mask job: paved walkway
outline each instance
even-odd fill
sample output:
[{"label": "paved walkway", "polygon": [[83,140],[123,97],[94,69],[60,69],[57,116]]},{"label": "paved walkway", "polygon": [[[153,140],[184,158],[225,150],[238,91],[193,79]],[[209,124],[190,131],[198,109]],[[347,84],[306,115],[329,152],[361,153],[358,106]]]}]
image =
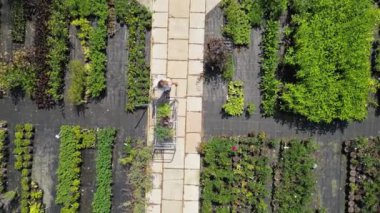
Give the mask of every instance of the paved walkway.
[{"label": "paved walkway", "polygon": [[[175,154],[157,154],[152,165],[154,189],[147,195],[149,205],[146,212],[179,213],[193,213],[199,211],[199,196],[200,156],[197,152],[197,147],[201,141],[202,133],[202,108],[203,80],[201,76],[203,72],[203,58],[205,14],[217,4],[218,0],[154,0],[150,6],[153,12],[151,60],[151,76],[153,80],[158,76],[165,76],[178,83],[178,87],[172,89],[171,96],[178,100],[178,122],[176,134],[177,138],[176,150]],[[148,137],[148,143],[152,143],[154,125],[150,109]]]}]

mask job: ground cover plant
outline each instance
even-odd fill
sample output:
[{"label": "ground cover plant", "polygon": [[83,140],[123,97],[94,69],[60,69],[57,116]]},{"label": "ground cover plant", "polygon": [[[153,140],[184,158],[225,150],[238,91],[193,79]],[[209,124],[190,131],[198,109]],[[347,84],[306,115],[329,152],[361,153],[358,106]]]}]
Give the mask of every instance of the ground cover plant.
[{"label": "ground cover plant", "polygon": [[96,182],[96,190],[92,204],[92,212],[99,213],[105,213],[111,211],[111,198],[112,192],[111,194],[112,189],[111,185],[112,181],[112,151],[114,140],[115,140],[116,130],[112,128],[105,128],[97,131],[97,148],[96,171],[97,175]]},{"label": "ground cover plant", "polygon": [[52,97],[53,100],[57,102],[63,100],[63,80],[65,64],[67,63],[68,53],[68,45],[69,33],[68,29],[69,21],[69,12],[64,0],[53,0],[51,6],[51,12],[48,23],[49,34],[47,38],[48,49],[47,62],[50,68],[48,73],[49,79],[49,88],[48,92]]},{"label": "ground cover plant", "polygon": [[149,104],[150,70],[145,58],[145,45],[146,33],[151,27],[151,15],[149,11],[135,0],[116,0],[115,3],[117,17],[121,22],[126,24],[128,28],[128,34],[127,49],[129,53],[127,59],[126,68],[127,102],[125,109],[130,112],[135,110],[139,106]]},{"label": "ground cover plant", "polygon": [[120,163],[128,167],[129,168],[128,177],[128,181],[131,185],[133,189],[133,195],[132,200],[126,202],[126,205],[131,207],[133,212],[145,212],[146,200],[145,194],[149,192],[153,188],[152,178],[152,174],[150,168],[153,157],[153,151],[151,146],[147,146],[143,140],[127,138],[124,147],[124,156],[120,159]]},{"label": "ground cover plant", "polygon": [[249,137],[223,137],[213,138],[207,142],[203,142],[200,146],[199,150],[202,157],[201,186],[201,212],[268,212],[268,205],[264,200],[269,196],[270,192],[266,186],[270,181],[271,174],[270,157],[271,150],[274,146],[275,142],[266,138],[264,132],[256,136],[252,135]]},{"label": "ground cover plant", "polygon": [[25,39],[26,18],[26,15],[24,9],[24,4],[25,4],[23,0],[15,0],[11,1],[11,15],[12,29],[11,33],[12,37],[12,41],[16,43],[23,43]]},{"label": "ground cover plant", "polygon": [[316,145],[313,141],[307,140],[293,140],[281,143],[279,160],[274,172],[274,193],[272,203],[274,213],[275,212],[311,212],[312,193],[314,192],[315,182],[315,175],[313,170],[316,160],[313,154],[316,150]]},{"label": "ground cover plant", "polygon": [[228,85],[228,94],[226,103],[222,107],[224,111],[227,115],[234,116],[239,116],[243,114],[244,110],[244,91],[243,82],[241,81],[230,81]]},{"label": "ground cover plant", "polygon": [[329,123],[336,119],[345,121],[362,120],[366,117],[369,98],[369,94],[375,92],[376,84],[371,77],[370,66],[371,45],[373,40],[373,33],[379,16],[371,0],[366,0],[358,2],[354,0],[343,1],[323,0],[310,3],[300,0],[293,1],[292,7],[295,12],[291,21],[294,31],[293,41],[294,45],[288,49],[285,57],[287,65],[292,67],[296,70],[295,81],[287,83],[281,99],[284,103],[283,109],[305,116],[308,120],[316,122],[325,122]]},{"label": "ground cover plant", "polygon": [[345,142],[344,150],[348,158],[347,175],[346,211],[350,213],[355,212],[377,212],[380,208],[380,204],[379,200],[380,194],[380,137],[374,138],[359,138],[355,140]]}]

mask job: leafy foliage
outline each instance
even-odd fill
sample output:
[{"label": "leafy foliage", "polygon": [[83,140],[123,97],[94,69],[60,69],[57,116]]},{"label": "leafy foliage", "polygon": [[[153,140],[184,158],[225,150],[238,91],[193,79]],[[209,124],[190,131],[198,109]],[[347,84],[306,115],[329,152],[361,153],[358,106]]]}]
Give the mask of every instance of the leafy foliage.
[{"label": "leafy foliage", "polygon": [[70,76],[71,84],[69,85],[68,94],[68,99],[72,104],[76,105],[80,105],[85,103],[84,99],[86,82],[85,80],[86,78],[85,67],[83,63],[78,60],[74,60],[70,62],[69,67]]},{"label": "leafy foliage", "polygon": [[126,77],[127,85],[127,103],[125,107],[126,111],[134,111],[137,106],[144,105],[149,103],[150,72],[150,69],[145,59],[145,45],[146,33],[151,27],[151,15],[149,11],[135,0],[115,0],[115,4],[117,16],[121,21],[127,25],[128,29],[128,35],[127,48],[129,53],[128,57],[128,61],[126,64],[126,70],[128,70]]},{"label": "leafy foliage", "polygon": [[261,67],[262,73],[262,78],[260,86],[263,95],[262,100],[262,108],[266,116],[271,116],[275,113],[278,95],[280,82],[276,78],[276,74],[277,68],[279,61],[279,25],[278,21],[270,21],[270,20],[266,22],[265,30],[263,34],[262,47],[262,51],[263,51]]},{"label": "leafy foliage", "polygon": [[144,212],[146,204],[145,194],[152,189],[152,176],[151,171],[149,168],[153,157],[152,154],[152,149],[150,146],[146,146],[142,140],[134,140],[130,138],[127,138],[125,143],[124,152],[124,157],[120,161],[121,164],[129,167],[128,178],[129,182],[133,188],[133,199],[127,204],[132,205],[133,211],[135,213]]},{"label": "leafy foliage", "polygon": [[26,18],[26,16],[24,13],[24,1],[22,0],[14,0],[10,2],[11,4],[11,17],[12,29],[11,33],[12,37],[12,41],[16,43],[23,43],[25,39]]},{"label": "leafy foliage", "polygon": [[275,175],[275,182],[273,205],[275,212],[285,213],[292,212],[310,212],[310,204],[312,200],[312,194],[314,190],[315,182],[315,177],[313,167],[316,162],[313,155],[316,149],[314,142],[310,141],[291,140],[290,142],[282,144],[281,151],[281,155]]},{"label": "leafy foliage", "polygon": [[98,150],[96,162],[96,171],[97,175],[96,182],[96,190],[92,204],[92,212],[99,213],[105,213],[111,211],[111,198],[112,192],[111,194],[112,186],[111,188],[112,180],[112,149],[116,133],[116,130],[112,128],[105,128],[97,131],[97,146]]},{"label": "leafy foliage", "polygon": [[47,43],[49,51],[47,57],[47,63],[50,69],[48,73],[49,79],[49,88],[48,92],[52,97],[54,101],[61,101],[63,98],[63,80],[65,64],[67,62],[68,44],[68,40],[69,36],[68,27],[69,12],[64,0],[53,0],[51,7],[51,14],[49,18],[48,24],[49,34],[47,38]]},{"label": "leafy foliage", "polygon": [[244,108],[244,91],[243,82],[241,81],[231,81],[228,85],[228,95],[226,103],[222,107],[225,113],[232,116],[239,116],[243,114]]},{"label": "leafy foliage", "polygon": [[213,138],[207,142],[203,142],[200,147],[203,168],[201,172],[201,212],[268,212],[268,207],[264,199],[270,194],[266,186],[270,180],[271,170],[269,159],[269,141],[264,137],[257,136],[255,137]]},{"label": "leafy foliage", "polygon": [[353,0],[341,1],[327,0],[307,2],[300,0],[295,0],[293,6],[296,13],[292,18],[292,23],[295,27],[294,46],[286,51],[287,64],[296,68],[296,83],[287,83],[281,100],[285,102],[283,108],[302,115],[311,121],[328,123],[335,119],[346,121],[355,120],[362,120],[366,117],[369,97],[369,93],[374,92],[375,84],[370,75],[370,63],[371,45],[373,38],[373,31],[378,21],[379,16],[371,0],[357,1]]}]

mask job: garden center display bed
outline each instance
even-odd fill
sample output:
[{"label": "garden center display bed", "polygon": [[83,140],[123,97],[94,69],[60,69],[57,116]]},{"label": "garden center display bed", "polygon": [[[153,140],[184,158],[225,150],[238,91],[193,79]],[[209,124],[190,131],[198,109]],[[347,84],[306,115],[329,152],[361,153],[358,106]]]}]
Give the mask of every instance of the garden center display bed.
[{"label": "garden center display bed", "polygon": [[[236,68],[234,80],[240,80],[244,82],[244,95],[246,103],[254,102],[257,109],[253,116],[247,118],[243,116],[237,117],[226,117],[221,110],[226,100],[227,90],[227,84],[220,79],[214,79],[210,81],[205,80],[204,86],[203,107],[203,123],[204,137],[207,139],[213,136],[226,135],[245,135],[253,131],[257,133],[262,130],[267,133],[270,138],[292,138],[296,137],[303,138],[313,137],[316,140],[320,147],[316,153],[318,160],[317,174],[318,188],[318,194],[324,207],[328,210],[336,212],[343,211],[345,203],[344,198],[345,175],[346,158],[341,154],[342,141],[355,138],[359,136],[375,136],[379,134],[379,130],[380,118],[373,108],[370,108],[366,119],[361,122],[354,122],[347,124],[343,122],[338,122],[328,125],[318,125],[314,123],[308,122],[303,118],[289,113],[279,113],[272,117],[264,117],[259,111],[259,107],[261,102],[260,87],[260,63],[261,51],[260,44],[263,30],[256,28],[251,30],[251,42],[247,49],[243,47],[234,51],[235,64]],[[215,37],[222,38],[223,11],[217,7],[207,14],[206,18],[205,41],[210,38]]]},{"label": "garden center display bed", "polygon": [[[29,122],[35,126],[35,137],[33,143],[33,163],[32,178],[37,182],[44,193],[43,203],[47,206],[47,212],[59,212],[60,207],[55,202],[57,179],[56,173],[58,165],[59,148],[60,144],[56,136],[60,130],[60,126],[65,124],[78,125],[84,128],[95,128],[112,127],[117,128],[117,134],[113,150],[113,161],[112,212],[123,212],[127,211],[123,204],[131,199],[131,191],[126,181],[127,169],[120,164],[119,160],[122,156],[125,138],[132,137],[145,138],[145,132],[147,113],[145,109],[137,110],[133,113],[125,113],[126,94],[125,85],[125,74],[126,52],[125,47],[127,29],[118,25],[114,36],[107,41],[107,54],[106,91],[103,98],[87,104],[83,107],[78,109],[69,104],[58,106],[48,110],[38,110],[36,104],[27,97],[15,99],[8,97],[0,99],[0,119],[8,122],[8,131],[11,142],[14,138],[14,128],[16,124]],[[87,150],[82,153],[82,161],[81,190],[83,190],[81,198],[81,212],[89,212],[95,188],[95,181],[96,149],[94,150]],[[2,15],[1,36],[2,41],[1,52],[12,51],[12,40],[9,33],[6,33],[9,28],[9,18]],[[18,186],[20,179],[19,172],[14,170],[14,157],[10,154],[8,164],[8,189],[14,189]],[[80,58],[82,54],[78,42],[71,28],[71,45],[70,58]],[[28,29],[25,39],[26,45],[31,43],[33,29]],[[7,3],[2,5],[2,14],[6,14]],[[65,82],[68,86],[69,77],[66,73]],[[13,149],[12,142],[9,150]]]}]

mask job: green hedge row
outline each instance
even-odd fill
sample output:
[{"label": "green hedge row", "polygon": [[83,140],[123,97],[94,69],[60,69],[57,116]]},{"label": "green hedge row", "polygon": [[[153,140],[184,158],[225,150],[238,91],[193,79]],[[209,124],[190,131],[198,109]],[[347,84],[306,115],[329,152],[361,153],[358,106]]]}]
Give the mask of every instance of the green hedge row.
[{"label": "green hedge row", "polygon": [[279,22],[270,20],[266,22],[266,23],[263,35],[262,44],[262,58],[261,63],[262,77],[260,86],[262,93],[262,101],[261,105],[265,116],[271,116],[275,113],[277,102],[280,83],[276,77],[276,73],[279,61]]},{"label": "green hedge row", "polygon": [[14,168],[21,172],[21,198],[20,203],[21,209],[21,213],[29,213],[30,209],[31,193],[31,174],[32,160],[33,154],[32,156],[33,149],[32,140],[34,137],[34,128],[32,124],[20,124],[16,125],[15,130],[15,138],[13,142],[15,146],[13,152],[15,159]]},{"label": "green hedge row", "polygon": [[106,213],[111,211],[112,181],[112,151],[113,145],[115,138],[116,133],[116,129],[110,128],[106,128],[98,131],[97,134],[97,148],[96,171],[97,175],[96,182],[96,190],[92,204],[92,212],[99,213]]},{"label": "green hedge row", "polygon": [[295,13],[292,17],[292,23],[294,27],[294,46],[286,51],[286,64],[296,69],[295,83],[289,83],[285,85],[285,90],[281,98],[284,103],[283,108],[304,116],[311,121],[329,123],[336,119],[345,121],[362,120],[367,116],[367,110],[370,94],[376,91],[376,83],[371,77],[370,57],[375,28],[378,23],[379,15],[371,0],[364,0],[360,1],[352,0],[340,1],[322,0],[309,3],[302,0],[295,0],[292,5]]},{"label": "green hedge row", "polygon": [[268,204],[264,201],[270,194],[270,190],[266,187],[270,181],[271,174],[270,155],[270,150],[274,147],[275,141],[266,139],[265,134],[261,133],[257,136],[249,137],[225,137],[213,138],[207,142],[202,143],[199,150],[202,156],[201,187],[201,212],[207,213],[212,212],[268,212]]},{"label": "green hedge row", "polygon": [[311,208],[312,194],[315,190],[315,184],[316,180],[313,168],[316,161],[315,156],[313,155],[316,150],[316,144],[312,141],[304,140],[306,141],[293,140],[287,143],[282,143],[280,156],[277,168],[274,173],[274,186],[275,184],[273,199],[272,203],[274,212],[284,213],[293,212],[311,212]]},{"label": "green hedge row", "polygon": [[14,1],[10,1],[11,11],[11,17],[12,29],[11,33],[12,37],[12,41],[16,43],[24,43],[25,38],[26,20],[26,15],[24,11],[24,1],[22,0],[12,0]]},{"label": "green hedge row", "polygon": [[151,27],[151,15],[149,11],[135,0],[116,0],[115,2],[116,12],[118,19],[125,23],[128,28],[128,39],[127,44],[128,56],[126,66],[126,77],[127,103],[125,107],[126,111],[134,111],[138,106],[148,104],[150,99],[149,95],[150,85],[150,69],[145,58],[145,45],[146,33]]},{"label": "green hedge row", "polygon": [[51,6],[51,12],[48,23],[49,34],[47,38],[48,49],[47,60],[47,64],[49,65],[50,69],[48,73],[49,79],[49,88],[48,93],[50,94],[54,101],[61,101],[63,98],[64,69],[68,59],[68,45],[69,33],[68,29],[69,23],[69,12],[64,0],[53,0]]},{"label": "green hedge row", "polygon": [[79,207],[80,189],[80,163],[82,162],[80,149],[81,135],[81,130],[79,126],[73,126],[63,125],[60,129],[60,142],[59,163],[57,173],[58,179],[56,199],[56,203],[62,205],[61,212],[78,212]]}]

